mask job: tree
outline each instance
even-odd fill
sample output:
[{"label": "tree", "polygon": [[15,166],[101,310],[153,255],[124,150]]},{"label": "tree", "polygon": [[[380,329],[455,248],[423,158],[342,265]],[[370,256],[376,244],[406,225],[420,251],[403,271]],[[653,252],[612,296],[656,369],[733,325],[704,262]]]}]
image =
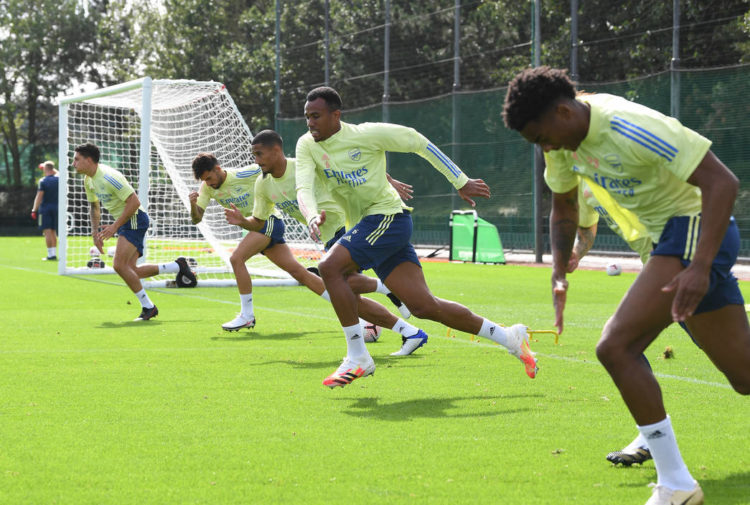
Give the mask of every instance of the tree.
[{"label": "tree", "polygon": [[40,144],[56,142],[56,129],[49,127],[55,121],[53,109],[41,105],[48,104],[58,95],[84,76],[87,53],[92,47],[94,31],[84,29],[88,17],[78,1],[39,0],[32,5],[22,0],[0,0],[0,60],[4,63],[0,75],[0,130],[2,134],[5,158],[11,167],[8,174],[10,185],[19,186],[23,184],[21,161],[24,155],[29,156],[34,164],[41,149]]}]

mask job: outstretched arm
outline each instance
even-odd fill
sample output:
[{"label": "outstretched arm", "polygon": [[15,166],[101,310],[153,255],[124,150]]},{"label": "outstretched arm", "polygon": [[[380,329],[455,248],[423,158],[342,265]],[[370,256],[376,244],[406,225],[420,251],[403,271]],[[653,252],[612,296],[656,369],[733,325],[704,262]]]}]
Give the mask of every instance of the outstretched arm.
[{"label": "outstretched arm", "polygon": [[692,262],[662,289],[666,291],[674,291],[675,295],[672,305],[672,317],[674,321],[683,321],[694,313],[696,307],[707,291],[709,284],[710,269],[727,229],[738,190],[739,182],[737,178],[710,150],[687,181],[701,189],[702,206],[701,229],[695,253]]},{"label": "outstretched arm", "polygon": [[550,217],[550,232],[552,255],[552,276],[551,280],[553,299],[553,303],[555,310],[555,325],[561,334],[563,330],[563,313],[565,305],[568,285],[566,278],[567,268],[569,264],[578,226],[577,186],[566,193],[553,193],[552,206]]}]

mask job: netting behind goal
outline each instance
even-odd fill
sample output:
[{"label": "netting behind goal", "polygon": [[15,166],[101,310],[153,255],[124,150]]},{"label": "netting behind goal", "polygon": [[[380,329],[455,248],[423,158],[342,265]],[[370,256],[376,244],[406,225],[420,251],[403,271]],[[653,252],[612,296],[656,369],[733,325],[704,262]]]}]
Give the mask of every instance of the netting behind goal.
[{"label": "netting behind goal", "polygon": [[[199,286],[233,284],[234,280],[229,261],[230,253],[243,236],[243,230],[226,222],[222,208],[214,203],[207,208],[201,223],[193,226],[190,218],[188,194],[199,186],[192,173],[191,161],[201,151],[214,153],[223,168],[243,168],[253,163],[251,148],[252,135],[222,83],[212,82],[151,80],[147,78],[60,101],[60,135],[61,201],[66,203],[68,212],[61,217],[60,274],[113,273],[110,251],[114,252],[115,238],[105,242],[105,253],[98,261],[92,249],[89,208],[83,187],[83,177],[76,174],[72,164],[75,146],[91,141],[100,147],[101,162],[121,171],[136,191],[151,220],[142,262],[163,264],[181,256],[186,256],[198,274]],[[286,240],[302,264],[314,264],[320,257],[320,247],[312,241],[303,225],[285,216]],[[259,254],[248,261],[247,266],[256,283],[261,278],[289,280],[289,276]],[[145,285],[170,284],[175,274],[147,278]],[[113,216],[102,210],[102,225],[113,223]]]}]

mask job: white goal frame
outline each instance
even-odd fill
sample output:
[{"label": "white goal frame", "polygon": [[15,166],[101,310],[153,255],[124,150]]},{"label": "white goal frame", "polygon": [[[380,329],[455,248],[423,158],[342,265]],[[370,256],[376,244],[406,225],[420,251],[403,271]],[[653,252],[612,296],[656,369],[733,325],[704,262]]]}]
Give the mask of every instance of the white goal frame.
[{"label": "white goal frame", "polygon": [[[105,243],[104,268],[91,265],[89,249],[92,245],[88,204],[83,189],[83,181],[72,167],[73,150],[79,143],[92,142],[101,148],[101,162],[121,171],[133,186],[151,221],[145,240],[144,254],[138,263],[166,263],[181,255],[189,258],[197,274],[199,287],[236,285],[229,258],[232,250],[244,236],[242,228],[226,224],[222,207],[214,203],[208,206],[201,223],[192,226],[188,193],[199,186],[192,176],[191,159],[200,151],[214,152],[223,168],[245,168],[254,162],[251,151],[252,134],[224,85],[220,83],[185,80],[155,80],[144,78],[73,96],[59,97],[59,212],[58,274],[63,275],[114,274],[106,249],[115,243],[111,240]],[[307,266],[317,263],[321,255],[321,247],[310,238],[305,226],[284,214],[286,229],[285,238],[298,260]],[[296,281],[258,253],[245,264],[256,285],[297,285]],[[143,279],[146,287],[173,286],[174,273]],[[114,221],[108,212],[102,209],[101,226]]]}]

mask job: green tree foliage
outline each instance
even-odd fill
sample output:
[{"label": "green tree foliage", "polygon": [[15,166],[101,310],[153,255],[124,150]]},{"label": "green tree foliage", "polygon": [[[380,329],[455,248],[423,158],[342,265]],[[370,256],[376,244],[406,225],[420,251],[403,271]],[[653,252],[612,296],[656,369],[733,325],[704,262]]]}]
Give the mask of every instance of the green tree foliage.
[{"label": "green tree foliage", "polygon": [[[33,3],[21,0],[2,0],[0,6],[0,58],[3,63],[0,72],[0,128],[3,140],[3,161],[7,170],[6,177],[9,184],[17,186],[29,181],[22,174],[30,174],[33,179],[40,156],[45,154],[41,145],[56,143],[56,113],[51,101],[77,81],[84,81],[87,57],[93,47],[94,31],[86,29],[88,17],[78,1],[38,0]],[[22,170],[22,160],[28,160],[33,170]]]},{"label": "green tree foliage", "polygon": [[[16,184],[24,183],[22,160],[38,157],[39,145],[55,142],[54,96],[85,84],[104,86],[148,75],[154,78],[213,80],[224,83],[253,132],[275,125],[275,0],[0,0],[0,58],[4,65],[0,77],[0,125],[4,142],[0,162],[8,168],[8,180]],[[672,57],[672,3],[649,0],[579,0],[578,56],[580,80],[585,83],[609,82],[662,72],[669,68]],[[454,0],[391,0],[390,102],[405,102],[452,93],[454,86]],[[462,0],[460,15],[460,91],[500,88],[520,69],[531,64],[531,3],[508,0]],[[383,100],[385,0],[329,0],[329,83],[341,90],[347,109],[378,105]],[[305,93],[325,82],[325,0],[281,0],[281,117],[301,117]],[[750,4],[749,0],[681,1],[681,67],[690,68],[724,66],[750,61]],[[542,64],[570,66],[570,0],[545,0],[542,4]],[[483,128],[498,128],[500,123],[482,118]],[[639,91],[635,85],[625,91],[635,98]]]},{"label": "green tree foliage", "polygon": [[274,107],[273,98],[275,65],[273,41],[275,25],[274,0],[259,1],[201,0],[166,0],[154,4],[147,0],[121,1],[117,10],[109,10],[107,25],[100,37],[115,61],[128,61],[127,69],[119,64],[109,70],[110,80],[120,81],[149,75],[153,78],[207,80],[219,81],[226,85],[240,111],[253,129],[273,126],[269,121],[273,116]]}]

